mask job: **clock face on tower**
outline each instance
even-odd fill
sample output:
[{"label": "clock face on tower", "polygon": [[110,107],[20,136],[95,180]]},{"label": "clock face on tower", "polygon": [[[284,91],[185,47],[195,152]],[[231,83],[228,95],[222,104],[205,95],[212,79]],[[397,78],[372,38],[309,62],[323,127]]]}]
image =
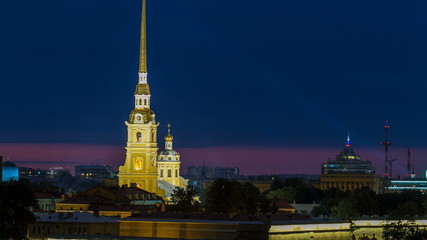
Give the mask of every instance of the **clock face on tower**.
[{"label": "clock face on tower", "polygon": [[140,121],[141,121],[141,116],[137,116],[137,120]]}]

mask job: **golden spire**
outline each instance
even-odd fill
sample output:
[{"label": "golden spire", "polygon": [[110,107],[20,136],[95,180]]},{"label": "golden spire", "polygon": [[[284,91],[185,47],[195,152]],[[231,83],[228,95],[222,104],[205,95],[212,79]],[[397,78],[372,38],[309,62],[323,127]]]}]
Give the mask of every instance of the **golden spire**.
[{"label": "golden spire", "polygon": [[173,139],[173,137],[170,133],[170,129],[171,125],[169,123],[168,126],[168,133],[165,137],[165,141],[171,142]]},{"label": "golden spire", "polygon": [[139,69],[139,73],[147,73],[147,61],[146,42],[146,0],[142,0],[142,13],[141,28],[140,47],[140,56]]}]

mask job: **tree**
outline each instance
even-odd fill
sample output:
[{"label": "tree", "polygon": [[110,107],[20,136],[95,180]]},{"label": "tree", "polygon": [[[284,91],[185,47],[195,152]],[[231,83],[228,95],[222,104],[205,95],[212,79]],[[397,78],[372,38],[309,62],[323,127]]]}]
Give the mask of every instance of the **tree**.
[{"label": "tree", "polygon": [[389,219],[393,219],[397,220],[402,219],[411,219],[416,215],[420,214],[420,210],[418,205],[415,203],[411,201],[408,201],[398,206],[396,210],[392,211],[389,215]]},{"label": "tree", "polygon": [[322,215],[323,216],[329,216],[329,213],[325,206],[317,206],[313,207],[313,208],[311,212],[311,215],[315,217],[318,217]]},{"label": "tree", "polygon": [[295,201],[298,203],[307,203],[320,202],[322,193],[320,189],[315,188],[310,184],[306,183],[302,183],[296,186],[295,187],[296,197]]},{"label": "tree", "polygon": [[268,200],[252,183],[246,182],[242,184],[240,183],[240,194],[241,198],[239,202],[238,200],[240,206],[238,210],[239,213],[253,214],[257,214],[260,212],[264,213],[268,211],[269,206],[268,208],[269,202]]},{"label": "tree", "polygon": [[358,212],[357,211],[349,199],[343,199],[343,200],[339,202],[337,206],[332,207],[332,213],[335,217],[343,219],[356,218],[360,216],[360,213]]},{"label": "tree", "polygon": [[234,181],[230,181],[222,178],[219,178],[213,182],[208,188],[206,195],[206,209],[211,212],[222,213],[226,213],[237,212],[236,202],[240,201],[240,196],[238,196],[239,186],[238,182]]},{"label": "tree", "polygon": [[272,182],[270,186],[270,190],[274,191],[275,190],[283,188],[285,185],[283,180],[277,177],[274,177]]},{"label": "tree", "polygon": [[232,181],[224,179],[216,179],[209,187],[206,194],[206,207],[207,211],[219,213],[254,214],[261,212],[265,212],[269,211],[271,205],[266,197],[252,184],[248,182],[242,184],[236,181]]},{"label": "tree", "polygon": [[296,187],[302,184],[303,184],[303,180],[301,178],[293,177],[294,178],[289,178],[284,181],[284,186],[291,187]]},{"label": "tree", "polygon": [[4,182],[0,182],[0,222],[0,239],[26,239],[27,231],[29,224],[35,222],[35,216],[30,210],[36,208],[37,202],[34,195],[31,191],[31,187],[27,181],[19,180],[21,181]]},{"label": "tree", "polygon": [[296,192],[294,188],[290,187],[284,187],[279,189],[270,191],[267,195],[268,198],[271,199],[275,197],[285,200],[289,202],[292,202],[296,200]]},{"label": "tree", "polygon": [[324,191],[323,192],[322,204],[329,208],[330,209],[334,206],[338,205],[340,201],[348,196],[347,192],[344,192],[336,188],[332,188]]},{"label": "tree", "polygon": [[186,188],[176,187],[173,191],[171,196],[171,200],[173,207],[174,211],[191,212],[195,212],[200,210],[200,204],[198,200],[197,202],[197,193],[193,186],[187,185],[187,187]]},{"label": "tree", "polygon": [[414,220],[406,220],[405,222],[401,220],[387,220],[385,224],[383,226],[383,238],[386,239],[391,239],[389,238],[395,239],[416,240],[420,240],[427,236],[425,229],[420,229],[418,225]]},{"label": "tree", "polygon": [[350,193],[349,197],[348,198],[352,203],[352,205],[356,208],[354,209],[362,215],[374,215],[378,214],[378,212],[377,201],[375,192],[374,192],[368,188],[363,188],[361,189],[357,189]]},{"label": "tree", "polygon": [[385,193],[377,196],[378,201],[379,215],[387,215],[392,212],[398,209],[399,205],[405,204],[407,202],[413,202],[418,206],[415,209],[417,213],[414,215],[421,215],[424,213],[425,209],[423,205],[423,201],[425,200],[425,196],[422,192],[418,191],[410,190],[405,190],[399,193]]}]

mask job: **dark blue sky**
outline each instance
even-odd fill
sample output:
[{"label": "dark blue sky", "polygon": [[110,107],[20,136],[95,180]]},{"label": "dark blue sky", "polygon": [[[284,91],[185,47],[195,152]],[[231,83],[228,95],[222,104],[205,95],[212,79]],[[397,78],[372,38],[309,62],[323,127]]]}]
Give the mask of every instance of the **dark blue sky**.
[{"label": "dark blue sky", "polygon": [[[342,147],[348,130],[352,134],[353,146],[376,146],[383,138],[383,120],[391,120],[391,140],[399,147],[427,147],[426,101],[427,75],[427,1],[340,1],[274,0],[268,1],[216,0],[201,1],[147,0],[148,68],[152,97],[152,106],[160,123],[160,138],[165,134],[168,121],[172,124],[177,147],[196,147],[234,145]],[[133,93],[137,80],[140,19],[140,1],[84,0],[47,0],[43,1],[17,0],[0,2],[0,74],[1,79],[0,110],[0,142],[59,143],[94,143],[124,145],[126,140],[126,127],[124,123],[133,107]]]}]

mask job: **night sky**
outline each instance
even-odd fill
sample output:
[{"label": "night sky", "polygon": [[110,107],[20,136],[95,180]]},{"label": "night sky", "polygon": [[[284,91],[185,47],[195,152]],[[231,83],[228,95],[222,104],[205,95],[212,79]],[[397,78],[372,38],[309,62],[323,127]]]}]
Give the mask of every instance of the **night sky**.
[{"label": "night sky", "polygon": [[[384,120],[391,121],[391,154],[398,159],[394,175],[403,174],[406,147],[413,147],[418,174],[427,167],[426,109],[427,67],[427,1],[342,1],[272,0],[268,1],[240,0],[186,0],[147,0],[148,69],[153,109],[159,122],[159,147],[162,147],[167,123],[171,123],[175,147],[182,152],[183,166],[207,164],[240,167],[243,174],[280,173],[320,173],[320,163],[334,157],[342,149],[349,131],[354,150],[373,162],[379,173],[383,171],[382,141]],[[126,129],[124,123],[133,107],[133,92],[137,82],[141,1],[84,0],[0,1],[0,74],[1,79],[0,110],[0,153],[16,163],[55,165],[81,163],[123,164]]]}]

